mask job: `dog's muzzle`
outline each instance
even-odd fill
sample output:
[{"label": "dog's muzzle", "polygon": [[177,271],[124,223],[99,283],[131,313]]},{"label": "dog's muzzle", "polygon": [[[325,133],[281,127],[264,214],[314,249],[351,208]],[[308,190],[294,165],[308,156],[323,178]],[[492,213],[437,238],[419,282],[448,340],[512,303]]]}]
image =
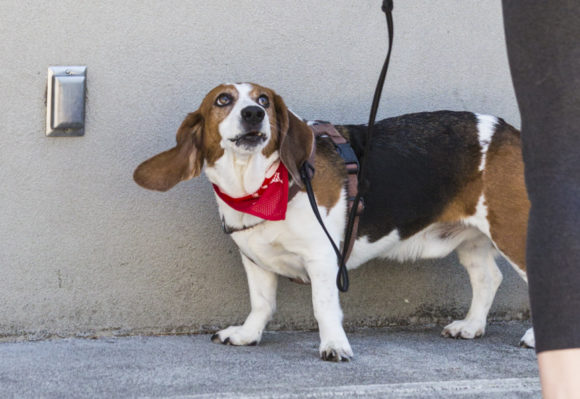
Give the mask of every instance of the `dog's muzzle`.
[{"label": "dog's muzzle", "polygon": [[247,106],[241,110],[241,123],[243,130],[247,132],[239,135],[230,140],[238,146],[242,146],[247,148],[251,148],[259,145],[266,141],[267,137],[266,134],[261,131],[264,119],[266,115],[264,109],[258,106]]}]

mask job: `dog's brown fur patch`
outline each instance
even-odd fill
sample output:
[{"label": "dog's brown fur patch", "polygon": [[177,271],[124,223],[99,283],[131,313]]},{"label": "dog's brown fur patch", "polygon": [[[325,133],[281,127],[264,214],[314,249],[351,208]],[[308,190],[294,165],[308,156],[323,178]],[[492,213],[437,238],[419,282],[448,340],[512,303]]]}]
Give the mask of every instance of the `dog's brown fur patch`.
[{"label": "dog's brown fur patch", "polygon": [[478,200],[481,195],[483,186],[483,182],[481,173],[479,173],[471,180],[466,182],[463,188],[446,207],[440,216],[435,220],[438,222],[453,222],[475,214]]},{"label": "dog's brown fur patch", "polygon": [[318,204],[325,207],[328,211],[335,206],[338,201],[347,176],[345,166],[343,161],[336,151],[333,144],[329,138],[322,138],[318,137],[316,141],[315,173],[312,183],[313,188]]},{"label": "dog's brown fur patch", "polygon": [[488,218],[490,225],[492,238],[502,252],[513,262],[524,271],[526,270],[525,254],[526,250],[527,223],[530,206],[525,185],[520,135],[516,129],[502,121],[495,133],[488,149],[485,169],[483,177],[484,187],[484,192],[488,209]]},{"label": "dog's brown fur patch", "polygon": [[223,93],[229,93],[234,99],[234,104],[238,97],[237,91],[233,85],[220,85],[210,91],[205,97],[200,105],[199,110],[204,118],[204,127],[202,136],[201,151],[201,155],[209,167],[213,166],[218,159],[224,154],[224,150],[220,145],[221,137],[219,133],[219,125],[229,114],[232,106],[220,107],[215,106],[215,102],[218,96]]}]

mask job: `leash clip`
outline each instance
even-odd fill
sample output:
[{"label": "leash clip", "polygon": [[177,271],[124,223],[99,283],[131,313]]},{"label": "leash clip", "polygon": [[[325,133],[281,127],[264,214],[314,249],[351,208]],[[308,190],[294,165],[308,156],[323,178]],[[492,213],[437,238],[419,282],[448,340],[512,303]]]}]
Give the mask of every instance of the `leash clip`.
[{"label": "leash clip", "polygon": [[315,168],[310,162],[306,161],[302,164],[302,165],[300,169],[300,176],[303,182],[310,181],[311,181],[315,173]]},{"label": "leash clip", "polygon": [[393,8],[393,1],[391,0],[383,0],[382,9],[382,11],[386,13],[388,12],[392,12]]}]

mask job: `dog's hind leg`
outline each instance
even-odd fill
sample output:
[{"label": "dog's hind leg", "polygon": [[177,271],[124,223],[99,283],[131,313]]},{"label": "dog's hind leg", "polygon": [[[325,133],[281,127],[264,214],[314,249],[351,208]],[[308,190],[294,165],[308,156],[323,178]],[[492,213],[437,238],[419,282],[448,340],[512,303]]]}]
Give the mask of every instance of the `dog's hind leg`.
[{"label": "dog's hind leg", "polygon": [[242,254],[242,260],[247,276],[249,288],[251,305],[251,311],[242,326],[231,326],[214,334],[211,338],[213,342],[218,343],[234,345],[255,345],[260,342],[264,328],[275,312],[276,306],[277,275],[260,267],[248,258]]},{"label": "dog's hind leg", "polygon": [[460,263],[465,267],[468,272],[472,288],[472,300],[470,308],[467,315],[464,320],[455,321],[445,327],[442,332],[443,336],[458,338],[471,339],[482,336],[485,332],[487,315],[492,304],[497,290],[502,280],[502,274],[496,264],[494,257],[496,251],[491,242],[487,237],[482,234],[478,238],[465,242],[458,247],[457,251]]},{"label": "dog's hind leg", "polygon": [[[520,136],[519,131],[501,121],[497,126],[488,150],[483,176],[484,184],[484,197],[487,208],[486,217],[490,225],[490,236],[498,249],[505,257],[523,279],[527,282],[526,265],[527,226],[530,207],[525,184]],[[522,338],[520,344],[524,346],[533,347],[535,343],[533,330],[529,329]],[[493,218],[488,217],[493,214]]]},{"label": "dog's hind leg", "polygon": [[[520,346],[528,348],[535,348],[535,337],[533,328],[529,328],[520,340]],[[514,262],[504,254],[502,253],[508,262],[526,283],[528,282],[525,267],[522,267]]]}]

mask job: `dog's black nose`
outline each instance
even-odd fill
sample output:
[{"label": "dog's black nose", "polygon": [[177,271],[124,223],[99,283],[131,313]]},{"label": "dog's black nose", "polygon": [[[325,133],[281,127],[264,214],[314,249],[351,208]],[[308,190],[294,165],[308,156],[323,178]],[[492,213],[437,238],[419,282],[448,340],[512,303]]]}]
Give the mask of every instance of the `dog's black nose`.
[{"label": "dog's black nose", "polygon": [[255,124],[261,122],[264,118],[265,114],[264,110],[260,107],[256,106],[246,106],[241,112],[242,119],[246,122],[251,124]]}]

